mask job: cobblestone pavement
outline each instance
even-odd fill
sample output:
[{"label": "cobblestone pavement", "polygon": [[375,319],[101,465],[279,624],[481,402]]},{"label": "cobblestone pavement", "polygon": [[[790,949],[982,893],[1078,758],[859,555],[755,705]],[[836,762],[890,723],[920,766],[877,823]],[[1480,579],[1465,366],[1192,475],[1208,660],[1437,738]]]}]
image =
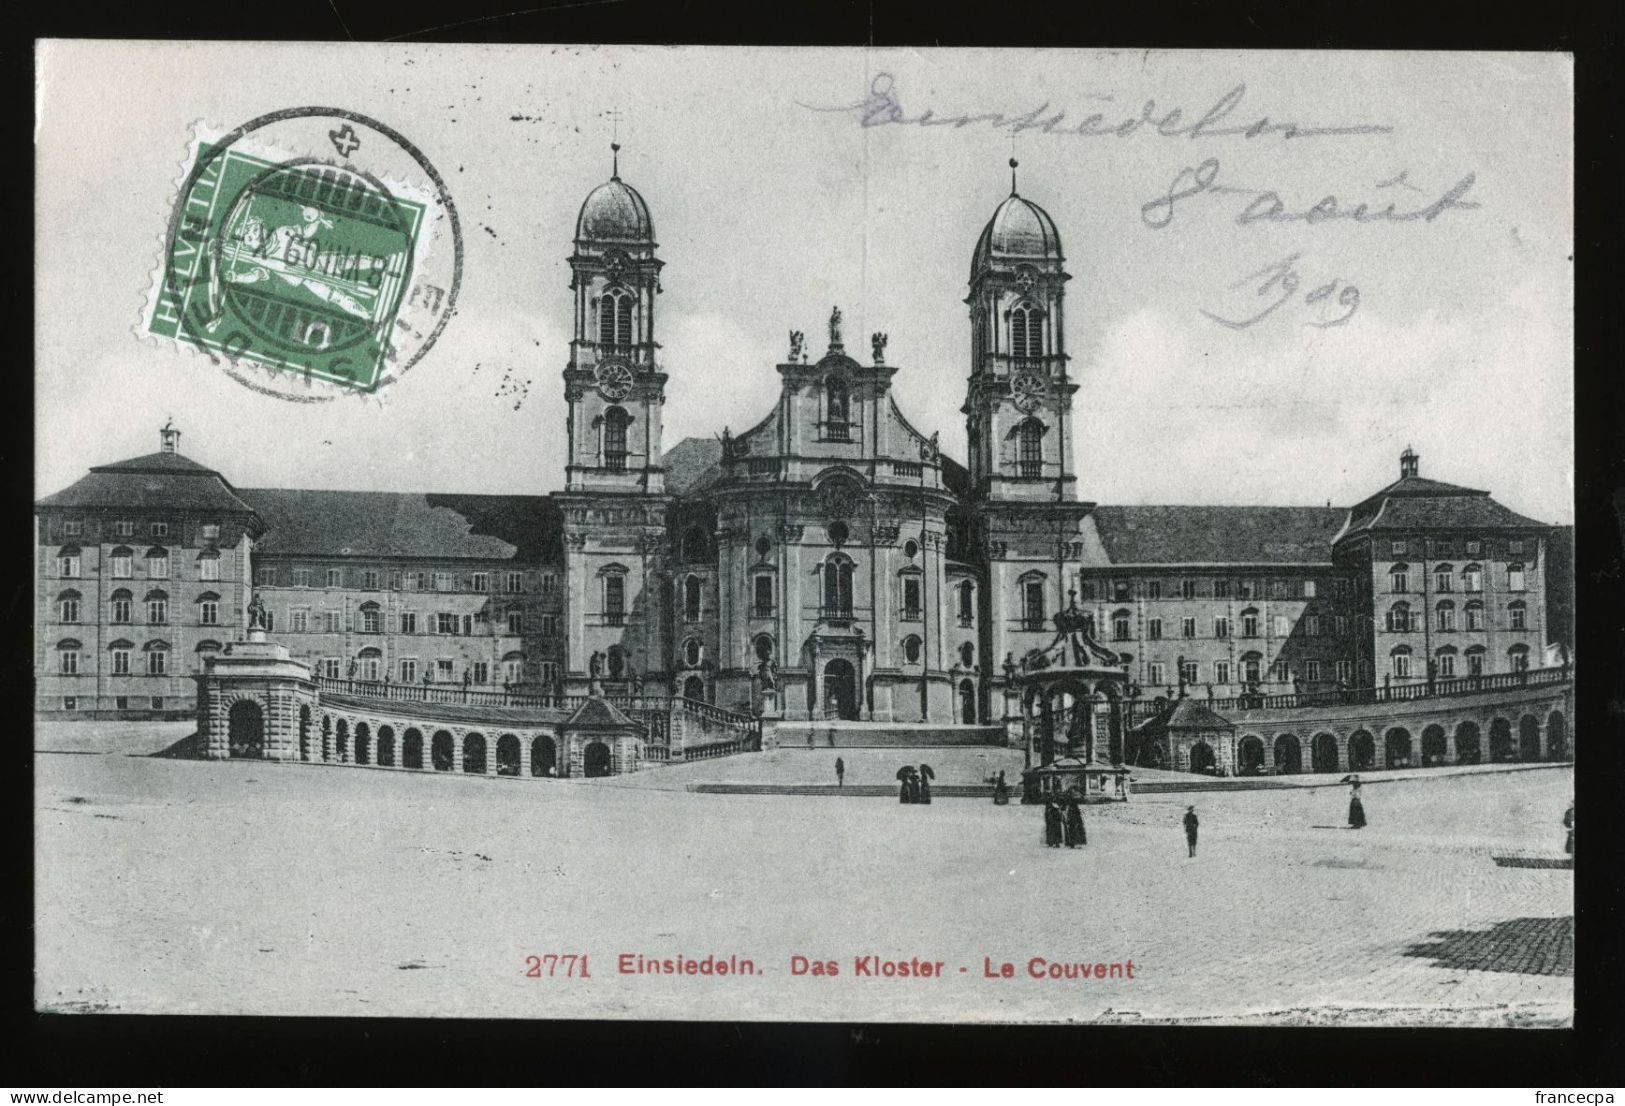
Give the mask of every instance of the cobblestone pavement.
[{"label": "cobblestone pavement", "polygon": [[[1495,853],[1558,855],[1573,769],[1407,782],[1367,791],[1368,829],[1344,830],[1345,794],[1326,789],[1157,797],[1088,810],[1090,846],[1073,851],[1042,848],[1036,811],[963,800],[908,807],[884,800],[702,795],[601,786],[592,782],[439,777],[351,769],[47,754],[37,758],[37,1002],[44,1009],[142,1012],[1051,1021],[1191,1020],[1510,1025],[1568,1024],[1572,1015],[1572,871],[1496,866]],[[748,957],[757,971],[726,976],[617,973],[617,955]],[[1048,964],[1133,962],[1133,978],[1030,978],[1034,957]],[[591,978],[526,978],[526,955],[587,953]],[[940,977],[869,977],[857,970],[861,956],[943,963]],[[1199,857],[1188,860],[1179,820],[1190,797],[1203,817]],[[792,974],[792,956],[836,963],[839,976]]]}]

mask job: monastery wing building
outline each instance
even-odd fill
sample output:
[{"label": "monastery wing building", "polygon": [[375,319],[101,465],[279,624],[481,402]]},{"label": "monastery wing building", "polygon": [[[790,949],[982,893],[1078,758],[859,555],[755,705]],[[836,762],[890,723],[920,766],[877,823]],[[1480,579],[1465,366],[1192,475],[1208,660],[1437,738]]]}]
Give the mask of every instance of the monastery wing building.
[{"label": "monastery wing building", "polygon": [[1548,557],[1551,527],[1510,511],[1484,492],[1426,478],[1408,449],[1397,481],[1352,507],[1102,506],[1079,500],[1073,464],[1073,400],[1081,385],[1065,350],[1066,261],[1056,220],[1013,187],[974,242],[969,276],[970,356],[966,371],[967,464],[948,458],[893,392],[884,334],[848,336],[837,308],[824,335],[792,335],[776,404],[749,430],[663,447],[661,412],[667,382],[656,334],[662,265],[649,204],[617,171],[583,202],[570,258],[573,335],[563,379],[569,431],[564,490],[548,495],[463,495],[236,488],[219,472],[179,454],[179,432],[166,426],[158,453],[104,466],[37,504],[36,709],[59,716],[190,716],[203,658],[244,633],[250,598],[260,596],[276,639],[323,678],[553,693],[663,694],[754,712],[770,689],[786,718],[965,724],[999,722],[1016,662],[1053,640],[1055,615],[1067,609],[1119,658],[1144,698],[1197,688],[1210,697],[1398,686],[1556,665],[1546,594],[1571,591],[1567,556]]}]

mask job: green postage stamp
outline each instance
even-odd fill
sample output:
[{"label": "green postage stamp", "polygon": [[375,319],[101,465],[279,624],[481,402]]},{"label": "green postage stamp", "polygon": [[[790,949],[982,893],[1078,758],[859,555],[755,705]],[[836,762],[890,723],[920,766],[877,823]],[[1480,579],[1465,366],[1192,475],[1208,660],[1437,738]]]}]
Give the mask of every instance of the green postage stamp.
[{"label": "green postage stamp", "polygon": [[[305,398],[324,386],[372,394],[423,356],[453,311],[461,253],[454,208],[431,165],[403,139],[368,119],[325,109],[297,109],[216,138],[197,137],[143,323],[146,334],[203,351],[240,381],[293,398]],[[289,154],[288,137],[326,138],[328,150]],[[389,177],[357,163],[376,149]]]}]

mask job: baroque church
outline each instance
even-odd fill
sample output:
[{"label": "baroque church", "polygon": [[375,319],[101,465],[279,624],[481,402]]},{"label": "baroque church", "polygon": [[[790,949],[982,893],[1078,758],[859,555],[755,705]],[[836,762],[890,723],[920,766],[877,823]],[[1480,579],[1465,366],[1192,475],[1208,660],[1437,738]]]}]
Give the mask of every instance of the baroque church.
[{"label": "baroque church", "polygon": [[962,466],[908,419],[893,389],[885,334],[849,336],[836,307],[824,335],[791,334],[776,404],[748,430],[664,447],[661,415],[667,382],[656,334],[662,263],[649,204],[616,170],[583,201],[570,257],[573,333],[563,380],[569,415],[564,490],[548,495],[459,495],[244,488],[178,452],[179,431],[165,427],[161,452],[105,466],[37,504],[36,705],[40,711],[145,718],[189,712],[203,658],[243,631],[248,603],[258,594],[276,637],[324,678],[577,694],[673,695],[746,712],[771,701],[783,717],[961,724],[999,722],[1015,665],[1053,640],[1055,614],[1066,609],[1115,652],[1141,695],[1278,693],[1401,684],[1541,668],[1554,636],[1546,603],[1551,527],[1502,507],[1487,492],[1421,477],[1418,457],[1407,449],[1397,480],[1353,507],[1100,506],[1080,500],[1073,468],[1073,399],[1080,386],[1065,349],[1066,256],[1051,214],[1012,187],[974,241],[967,283],[970,347],[964,406],[969,457]]}]

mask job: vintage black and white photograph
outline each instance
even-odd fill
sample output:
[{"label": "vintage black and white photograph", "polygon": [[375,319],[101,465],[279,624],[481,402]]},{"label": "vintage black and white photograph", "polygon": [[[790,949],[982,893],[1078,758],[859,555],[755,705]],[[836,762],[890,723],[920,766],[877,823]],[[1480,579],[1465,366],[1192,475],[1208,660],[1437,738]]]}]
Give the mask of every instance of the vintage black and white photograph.
[{"label": "vintage black and white photograph", "polygon": [[1573,59],[1540,53],[640,47],[52,40],[37,46],[34,534],[35,1008],[41,1012],[388,1017],[1555,1028],[1574,1019],[1575,764],[1590,737],[1575,726]]}]

